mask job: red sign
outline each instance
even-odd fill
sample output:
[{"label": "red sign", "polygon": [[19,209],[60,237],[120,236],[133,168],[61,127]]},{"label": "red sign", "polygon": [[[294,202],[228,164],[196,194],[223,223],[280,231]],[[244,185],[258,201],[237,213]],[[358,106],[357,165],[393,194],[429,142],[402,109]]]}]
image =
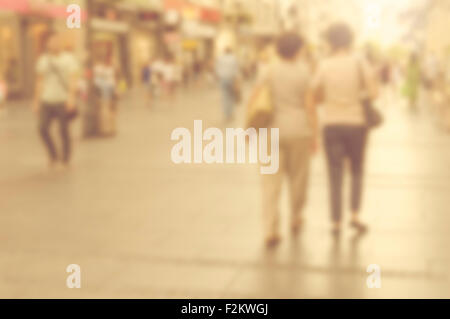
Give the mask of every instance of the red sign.
[{"label": "red sign", "polygon": [[221,14],[220,11],[214,9],[208,8],[202,8],[200,17],[202,21],[213,23],[217,23],[220,22],[221,18]]},{"label": "red sign", "polygon": [[[62,5],[49,4],[45,3],[39,4],[33,4],[33,1],[27,0],[0,0],[0,9],[12,11],[24,14],[36,14],[52,18],[64,18],[68,17],[70,13],[67,12],[67,7]],[[87,13],[85,10],[81,10],[81,18],[83,21],[86,17]]]},{"label": "red sign", "polygon": [[28,0],[0,0],[0,9],[4,10],[8,10],[16,12],[21,12],[23,13],[29,10],[29,5]]}]

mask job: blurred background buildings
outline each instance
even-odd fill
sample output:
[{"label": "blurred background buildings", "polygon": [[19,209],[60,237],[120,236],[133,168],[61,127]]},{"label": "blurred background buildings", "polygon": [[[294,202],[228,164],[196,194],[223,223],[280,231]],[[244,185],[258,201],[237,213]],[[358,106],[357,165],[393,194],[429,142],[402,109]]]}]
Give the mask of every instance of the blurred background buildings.
[{"label": "blurred background buildings", "polygon": [[[33,89],[33,67],[40,50],[40,36],[47,30],[51,28],[65,32],[80,59],[87,59],[87,44],[97,51],[88,51],[94,56],[103,50],[111,50],[130,86],[139,81],[140,67],[152,57],[168,51],[176,55],[177,59],[206,61],[214,55],[215,49],[220,49],[226,43],[240,43],[239,50],[243,54],[253,53],[266,38],[271,38],[283,29],[297,29],[306,35],[312,45],[319,46],[321,33],[330,22],[339,19],[349,21],[358,32],[358,43],[374,42],[381,46],[414,46],[426,51],[432,50],[443,57],[449,54],[449,40],[440,36],[448,29],[450,6],[446,0],[383,1],[355,0],[348,1],[338,0],[319,1],[295,0],[115,0],[109,1],[95,0],[0,0],[0,72],[7,75],[10,82],[10,94],[29,97]],[[67,6],[73,3],[80,4],[83,14],[83,24],[81,29],[66,29]]]}]

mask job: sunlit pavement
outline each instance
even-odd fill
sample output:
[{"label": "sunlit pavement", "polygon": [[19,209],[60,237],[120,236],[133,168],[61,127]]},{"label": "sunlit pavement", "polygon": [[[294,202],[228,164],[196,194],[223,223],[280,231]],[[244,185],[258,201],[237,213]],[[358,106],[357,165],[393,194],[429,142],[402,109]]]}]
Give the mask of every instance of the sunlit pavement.
[{"label": "sunlit pavement", "polygon": [[[180,126],[193,129],[193,119],[204,119],[204,126],[221,127],[219,96],[214,88],[181,94],[174,103],[162,102],[151,108],[137,92],[122,104],[118,137],[109,139],[77,140],[73,166],[70,171],[48,172],[44,153],[37,135],[33,115],[22,107],[16,107],[0,120],[0,291],[0,297],[152,298],[245,297],[277,298],[352,297],[450,297],[450,201],[450,136],[438,131],[424,110],[418,115],[411,115],[398,102],[386,108],[387,124],[372,136],[369,149],[363,218],[371,226],[368,235],[357,238],[347,226],[340,241],[333,240],[329,227],[327,182],[322,153],[314,159],[308,206],[305,211],[306,225],[298,238],[292,238],[288,232],[287,195],[282,205],[283,241],[277,250],[267,252],[262,245],[259,170],[251,165],[176,165],[171,162],[170,151],[174,143],[170,139],[171,130]],[[81,265],[82,289],[66,288],[66,267],[70,264]],[[381,267],[381,288],[368,289],[366,267],[374,263]]]}]

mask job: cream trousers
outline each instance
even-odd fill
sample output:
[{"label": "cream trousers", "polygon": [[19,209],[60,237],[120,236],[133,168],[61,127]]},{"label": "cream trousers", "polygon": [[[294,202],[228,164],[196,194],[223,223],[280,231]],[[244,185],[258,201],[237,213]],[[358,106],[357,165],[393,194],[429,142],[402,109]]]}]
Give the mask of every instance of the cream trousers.
[{"label": "cream trousers", "polygon": [[278,173],[271,175],[262,175],[262,195],[264,232],[266,237],[269,237],[278,235],[279,221],[279,201],[283,179],[286,175],[288,182],[288,187],[290,199],[291,220],[292,226],[301,219],[302,210],[305,204],[308,184],[311,141],[310,137],[300,137],[298,138],[290,138],[280,139],[279,152],[279,157],[280,163]]}]

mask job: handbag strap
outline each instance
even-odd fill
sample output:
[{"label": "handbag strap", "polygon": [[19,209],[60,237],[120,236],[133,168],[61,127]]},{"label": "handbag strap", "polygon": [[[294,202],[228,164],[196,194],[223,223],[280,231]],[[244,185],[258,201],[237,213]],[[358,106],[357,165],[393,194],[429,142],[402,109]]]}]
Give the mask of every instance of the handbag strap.
[{"label": "handbag strap", "polygon": [[365,99],[366,98],[368,97],[367,91],[368,89],[366,81],[363,70],[362,62],[359,60],[357,60],[357,64],[358,80],[360,93],[361,95],[361,92]]},{"label": "handbag strap", "polygon": [[51,62],[49,57],[49,68],[52,73],[57,77],[59,82],[64,89],[64,90],[68,92],[69,90],[68,85],[65,80],[63,76],[60,72],[58,68],[54,65],[52,61]]},{"label": "handbag strap", "polygon": [[361,63],[361,61],[357,60],[357,64],[358,80],[360,90],[364,90],[366,87],[366,85]]}]

